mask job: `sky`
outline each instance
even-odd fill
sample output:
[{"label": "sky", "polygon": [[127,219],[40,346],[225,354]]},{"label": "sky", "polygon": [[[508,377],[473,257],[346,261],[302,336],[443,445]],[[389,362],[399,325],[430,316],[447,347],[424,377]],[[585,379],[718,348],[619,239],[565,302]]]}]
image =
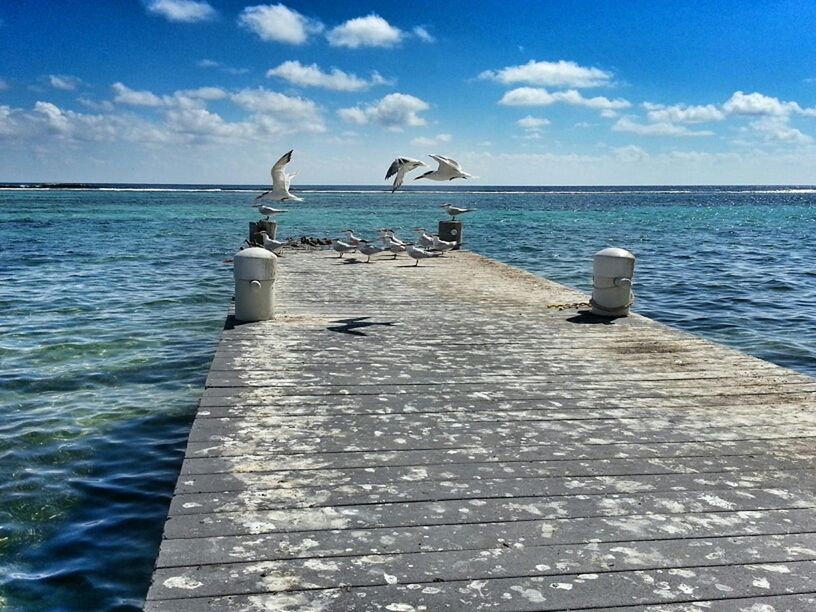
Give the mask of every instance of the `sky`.
[{"label": "sky", "polygon": [[468,185],[816,184],[816,2],[802,1],[449,0],[445,2],[287,1],[267,4],[226,0],[1,0],[0,5],[0,181],[267,184],[271,165],[286,151],[295,149],[289,169],[298,173],[292,184],[384,184],[385,171],[396,156],[413,157],[435,167],[429,153],[453,157],[473,176]]}]

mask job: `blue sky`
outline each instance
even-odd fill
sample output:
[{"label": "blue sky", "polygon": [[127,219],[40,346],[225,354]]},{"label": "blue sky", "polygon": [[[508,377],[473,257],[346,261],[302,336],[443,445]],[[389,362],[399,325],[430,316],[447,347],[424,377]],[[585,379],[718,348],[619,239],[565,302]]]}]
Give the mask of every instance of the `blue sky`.
[{"label": "blue sky", "polygon": [[125,0],[88,2],[81,0],[7,0],[0,4],[0,181],[52,181],[265,184],[271,163],[294,147],[295,184],[380,184],[391,160],[399,155],[434,163],[426,156],[432,152],[455,158],[483,185],[698,184],[816,184],[816,2],[618,1],[342,2],[253,3],[222,0]]}]

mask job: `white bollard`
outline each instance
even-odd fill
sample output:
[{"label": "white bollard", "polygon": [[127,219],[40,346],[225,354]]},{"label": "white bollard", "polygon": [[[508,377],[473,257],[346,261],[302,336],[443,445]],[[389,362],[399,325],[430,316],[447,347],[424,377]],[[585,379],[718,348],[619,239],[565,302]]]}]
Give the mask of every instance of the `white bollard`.
[{"label": "white bollard", "polygon": [[635,258],[633,254],[621,248],[606,248],[595,254],[593,262],[593,289],[591,302],[592,314],[609,317],[626,317],[629,313],[629,307],[634,301],[634,296],[631,289],[634,275]]},{"label": "white bollard", "polygon": [[265,321],[273,318],[274,298],[274,283],[276,272],[277,256],[265,248],[253,247],[239,251],[234,257],[235,299],[235,320],[242,322]]}]

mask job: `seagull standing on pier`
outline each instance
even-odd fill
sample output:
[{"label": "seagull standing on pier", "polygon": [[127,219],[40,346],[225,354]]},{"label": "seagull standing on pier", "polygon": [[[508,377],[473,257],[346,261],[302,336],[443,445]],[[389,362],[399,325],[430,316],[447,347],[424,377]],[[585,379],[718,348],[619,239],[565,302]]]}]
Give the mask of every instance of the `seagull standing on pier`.
[{"label": "seagull standing on pier", "polygon": [[284,167],[291,161],[293,150],[291,150],[282,156],[273,166],[271,170],[272,182],[272,189],[256,197],[256,200],[267,199],[278,201],[288,200],[299,201],[303,199],[293,195],[289,191],[291,180],[296,173],[288,174]]},{"label": "seagull standing on pier", "polygon": [[447,214],[451,215],[451,219],[454,220],[457,215],[478,210],[473,208],[461,208],[453,206],[449,203],[446,203],[439,206],[444,208]]},{"label": "seagull standing on pier", "polygon": [[259,234],[263,241],[263,247],[270,251],[274,253],[281,248],[287,244],[287,242],[271,239],[266,231],[260,231]]},{"label": "seagull standing on pier", "polygon": [[426,172],[413,180],[417,180],[423,178],[436,181],[447,181],[459,178],[478,178],[463,171],[460,165],[456,160],[439,155],[430,154],[429,156],[438,162],[438,169]]},{"label": "seagull standing on pier", "polygon": [[360,253],[367,256],[368,258],[365,263],[371,263],[371,256],[383,252],[386,248],[369,242],[367,240],[361,239],[359,244],[358,249]]},{"label": "seagull standing on pier", "polygon": [[260,204],[253,204],[252,207],[257,207],[260,214],[265,216],[268,221],[270,216],[286,212],[289,210],[279,209],[274,208]]},{"label": "seagull standing on pier", "polygon": [[347,234],[348,238],[347,238],[346,242],[354,246],[358,246],[362,242],[364,242],[364,240],[354,235],[353,230],[351,229],[342,230]]},{"label": "seagull standing on pier", "polygon": [[355,251],[357,248],[356,246],[349,244],[340,240],[332,240],[332,247],[334,251],[339,253],[339,258],[342,258],[343,254]]},{"label": "seagull standing on pier", "polygon": [[414,228],[418,235],[418,242],[421,248],[429,248],[433,246],[433,236],[427,234],[425,228],[418,227]]},{"label": "seagull standing on pier", "polygon": [[388,179],[392,176],[396,175],[392,186],[391,193],[395,192],[403,183],[404,178],[406,174],[421,166],[426,166],[426,164],[419,160],[405,157],[398,157],[393,161],[388,170],[384,180]]},{"label": "seagull standing on pier", "polygon": [[391,251],[394,255],[394,259],[396,259],[399,253],[405,252],[406,248],[406,244],[402,241],[396,238],[391,231],[383,235],[382,239],[387,250]]},{"label": "seagull standing on pier", "polygon": [[447,251],[454,249],[458,244],[454,241],[447,241],[441,240],[438,236],[434,235],[432,238],[432,248],[434,251],[438,251],[442,254]]},{"label": "seagull standing on pier", "polygon": [[415,246],[411,244],[405,244],[405,250],[408,255],[416,261],[415,266],[418,266],[420,260],[428,258],[437,257],[442,254],[438,253],[431,253]]}]

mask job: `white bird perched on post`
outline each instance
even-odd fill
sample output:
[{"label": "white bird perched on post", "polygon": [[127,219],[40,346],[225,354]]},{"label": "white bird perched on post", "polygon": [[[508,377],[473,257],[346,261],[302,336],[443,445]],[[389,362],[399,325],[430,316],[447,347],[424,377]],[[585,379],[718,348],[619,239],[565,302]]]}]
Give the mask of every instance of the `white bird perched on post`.
[{"label": "white bird perched on post", "polygon": [[356,246],[363,241],[360,237],[355,236],[352,229],[345,229],[344,232],[347,233],[348,239],[345,241],[349,244]]},{"label": "white bird perched on post", "polygon": [[406,174],[421,166],[427,166],[424,162],[410,158],[404,157],[398,157],[393,161],[388,170],[384,180],[388,180],[391,176],[395,176],[391,191],[392,193],[398,189],[403,183],[404,178]]},{"label": "white bird perched on post", "polygon": [[256,207],[261,215],[265,215],[267,221],[270,216],[286,212],[288,212],[288,210],[274,208],[266,206],[262,204],[253,204],[252,207]]},{"label": "white bird perched on post", "polygon": [[342,258],[343,254],[354,251],[358,248],[356,246],[349,244],[340,240],[332,240],[332,246],[333,250],[339,253],[339,258]]},{"label": "white bird perched on post", "polygon": [[448,203],[440,205],[451,217],[453,220],[458,215],[477,210],[473,208],[461,208],[453,206]]},{"label": "white bird perched on post", "polygon": [[420,260],[428,258],[436,257],[440,255],[439,253],[431,253],[427,251],[417,247],[411,244],[405,244],[405,250],[408,255],[416,261],[415,266],[418,266]]},{"label": "white bird perched on post", "polygon": [[365,263],[371,263],[371,256],[383,252],[385,249],[385,247],[381,246],[371,243],[367,240],[361,239],[358,248],[360,253],[367,256],[368,258]]},{"label": "white bird perched on post", "polygon": [[432,238],[432,249],[441,253],[454,249],[458,244],[454,241],[447,241],[441,240],[438,236],[434,235]]},{"label": "white bird perched on post", "polygon": [[302,201],[302,199],[291,194],[289,190],[291,181],[296,173],[289,174],[285,170],[285,166],[291,161],[293,150],[291,150],[282,156],[273,166],[271,170],[272,182],[272,189],[256,197],[256,200],[265,199],[269,199],[277,201],[289,200]]},{"label": "white bird perched on post", "polygon": [[458,178],[478,178],[463,171],[459,163],[455,160],[439,155],[430,154],[429,156],[438,162],[438,169],[426,172],[413,180],[416,180],[424,178],[437,181],[446,181]]},{"label": "white bird perched on post", "polygon": [[266,231],[260,231],[259,234],[263,241],[263,246],[268,250],[274,253],[276,251],[280,249],[289,243],[272,239],[271,239]]},{"label": "white bird perched on post", "polygon": [[433,243],[433,236],[428,234],[424,228],[418,227],[414,228],[418,235],[418,240],[420,247],[424,248],[428,248],[432,247]]}]

